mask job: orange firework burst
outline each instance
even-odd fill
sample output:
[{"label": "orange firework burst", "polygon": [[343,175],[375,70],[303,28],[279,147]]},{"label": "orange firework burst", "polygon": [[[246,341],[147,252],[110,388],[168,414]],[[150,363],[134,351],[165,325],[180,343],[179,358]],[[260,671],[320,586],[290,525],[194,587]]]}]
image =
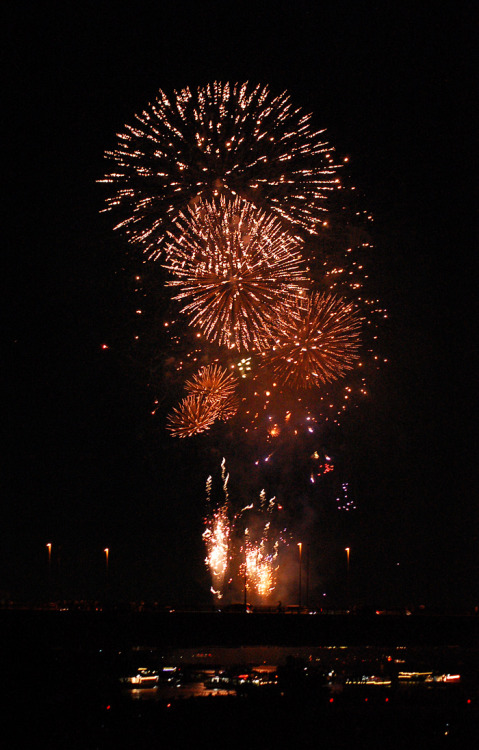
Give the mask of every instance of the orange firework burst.
[{"label": "orange firework burst", "polygon": [[189,394],[201,395],[211,399],[216,399],[223,400],[234,393],[238,382],[237,378],[223,367],[217,364],[202,366],[197,373],[189,380],[185,381],[185,386]]},{"label": "orange firework burst", "polygon": [[205,431],[209,429],[214,422],[219,416],[218,405],[214,401],[210,401],[200,396],[194,395],[189,395],[183,399],[178,407],[173,409],[172,413],[168,417],[167,429],[171,432],[172,436],[181,438],[190,437]]},{"label": "orange firework burst", "polygon": [[331,148],[323,137],[324,131],[315,131],[311,123],[311,116],[294,107],[287,92],[273,97],[266,86],[215,82],[194,90],[187,88],[174,92],[170,99],[161,89],[154,101],[119,134],[116,147],[104,154],[113,164],[112,171],[101,181],[112,185],[113,193],[107,200],[107,210],[119,211],[120,223],[116,226],[125,232],[129,241],[140,244],[151,256],[159,256],[166,229],[184,208],[199,196],[208,200],[220,195],[242,198],[274,213],[283,220],[315,233],[323,220],[326,198],[339,182]]},{"label": "orange firework burst", "polygon": [[343,376],[345,372],[353,368],[359,357],[361,319],[351,304],[331,294],[314,293],[310,297],[299,299],[295,308],[284,309],[278,320],[274,334],[275,344],[269,355],[276,376],[283,384],[296,388],[308,388],[335,380]]},{"label": "orange firework burst", "polygon": [[182,312],[188,316],[191,324],[199,329],[208,341],[240,350],[266,349],[270,340],[270,328],[280,308],[292,304],[307,285],[306,270],[294,239],[284,233],[278,220],[237,199],[232,202],[221,199],[218,204],[201,203],[177,221],[177,233],[170,235],[165,266],[176,278],[167,284],[182,289],[175,298],[183,303]]},{"label": "orange firework burst", "polygon": [[203,366],[190,380],[186,381],[185,386],[189,394],[204,398],[205,400],[213,403],[217,408],[217,418],[223,421],[227,421],[236,414],[239,406],[239,400],[236,394],[238,379],[224,368],[214,363],[213,365]]}]

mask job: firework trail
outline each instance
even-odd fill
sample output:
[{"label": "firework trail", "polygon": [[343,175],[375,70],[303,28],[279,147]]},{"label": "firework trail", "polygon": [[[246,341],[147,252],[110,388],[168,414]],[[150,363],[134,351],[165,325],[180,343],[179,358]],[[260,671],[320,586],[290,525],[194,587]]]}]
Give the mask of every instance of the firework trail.
[{"label": "firework trail", "polygon": [[170,99],[162,89],[140,115],[136,115],[134,124],[125,126],[114,149],[104,154],[112,164],[112,171],[99,181],[110,185],[113,193],[107,198],[105,210],[117,213],[122,217],[116,227],[123,230],[130,242],[139,244],[150,257],[158,257],[168,228],[181,211],[201,198],[211,200],[221,195],[231,198],[238,197],[275,214],[287,223],[315,234],[323,220],[326,198],[338,185],[337,168],[332,155],[333,150],[323,138],[324,131],[315,131],[311,123],[311,115],[294,108],[288,94],[271,95],[267,86],[215,82],[194,90],[187,88],[174,92]]}]

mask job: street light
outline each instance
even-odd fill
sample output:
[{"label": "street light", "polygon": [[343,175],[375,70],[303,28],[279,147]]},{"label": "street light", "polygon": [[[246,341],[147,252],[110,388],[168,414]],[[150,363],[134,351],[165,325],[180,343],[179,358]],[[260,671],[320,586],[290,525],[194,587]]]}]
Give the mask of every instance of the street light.
[{"label": "street light", "polygon": [[347,557],[347,605],[349,609],[350,603],[350,549],[349,547],[345,548],[345,549]]},{"label": "street light", "polygon": [[301,579],[302,571],[302,542],[298,543],[299,551],[299,580],[298,601],[299,606],[298,613],[299,613],[301,606],[301,593],[302,583]]},{"label": "street light", "polygon": [[244,571],[244,611],[246,614],[248,610],[247,605],[247,558],[247,540],[246,538],[248,534],[248,530],[246,527],[245,532],[245,559],[244,566],[245,564]]},{"label": "street light", "polygon": [[105,548],[104,551],[105,555],[106,569],[106,574],[108,578],[109,560],[109,548]]},{"label": "street light", "polygon": [[51,563],[52,543],[47,543],[46,546],[48,550],[48,595],[49,599],[51,599],[52,593],[51,588],[52,590],[52,582]]}]

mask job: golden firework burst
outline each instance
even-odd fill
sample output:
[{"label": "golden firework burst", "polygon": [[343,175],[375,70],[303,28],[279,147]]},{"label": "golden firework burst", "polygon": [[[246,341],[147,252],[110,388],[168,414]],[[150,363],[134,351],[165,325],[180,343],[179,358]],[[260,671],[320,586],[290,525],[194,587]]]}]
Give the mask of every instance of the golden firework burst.
[{"label": "golden firework burst", "polygon": [[167,420],[167,429],[171,432],[172,436],[181,438],[190,437],[208,430],[214,422],[219,416],[219,412],[217,403],[196,395],[189,395],[182,400],[179,406],[173,409]]},{"label": "golden firework burst", "polygon": [[183,303],[181,310],[189,318],[191,325],[199,329],[208,341],[240,350],[263,350],[269,346],[271,326],[280,309],[287,305],[291,305],[307,286],[307,271],[295,240],[285,233],[276,219],[237,199],[233,201],[220,200],[217,204],[201,203],[179,219],[167,247],[165,268],[175,277],[167,285],[180,288],[180,292],[175,298]]},{"label": "golden firework burst", "polygon": [[337,169],[332,148],[324,139],[324,130],[316,131],[312,125],[311,116],[294,107],[287,91],[275,97],[266,86],[215,82],[196,89],[184,88],[170,97],[162,90],[135,120],[117,135],[117,146],[104,154],[112,164],[112,170],[100,181],[111,185],[112,193],[107,199],[105,208],[118,214],[119,222],[115,228],[122,230],[130,242],[137,243],[151,256],[159,256],[166,230],[181,210],[199,197],[209,200],[221,194],[231,198],[238,196],[277,215],[281,220],[315,234],[323,220],[327,196],[338,186]]},{"label": "golden firework burst", "polygon": [[361,319],[351,303],[346,302],[334,295],[323,293],[315,293],[308,297],[299,299],[295,307],[284,309],[277,321],[274,334],[274,348],[267,354],[275,375],[283,384],[296,388],[308,388],[330,382],[343,376],[345,372],[353,368],[359,357]]}]

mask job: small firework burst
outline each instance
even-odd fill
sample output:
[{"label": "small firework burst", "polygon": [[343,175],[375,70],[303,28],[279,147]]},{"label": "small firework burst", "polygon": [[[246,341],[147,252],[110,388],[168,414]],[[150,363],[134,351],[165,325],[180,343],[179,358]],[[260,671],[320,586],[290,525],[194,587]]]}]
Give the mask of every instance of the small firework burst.
[{"label": "small firework burst", "polygon": [[307,286],[306,270],[296,242],[284,232],[276,219],[237,199],[231,202],[222,199],[218,204],[203,203],[179,218],[175,234],[170,234],[165,267],[175,277],[167,285],[180,288],[180,292],[175,298],[183,303],[182,312],[188,316],[191,325],[199,329],[208,341],[240,350],[265,349],[270,341],[270,329],[279,309],[286,305],[291,305]]},{"label": "small firework burst", "polygon": [[332,155],[333,150],[324,139],[323,132],[312,128],[311,115],[294,108],[287,92],[273,97],[266,86],[215,82],[194,90],[187,88],[174,92],[170,99],[161,89],[156,97],[135,120],[135,124],[125,126],[114,149],[105,153],[106,158],[113,163],[112,170],[101,182],[110,184],[114,191],[107,200],[107,210],[118,212],[122,217],[116,228],[122,228],[130,242],[137,243],[151,256],[159,256],[165,231],[183,209],[199,198],[212,199],[219,195],[241,198],[274,213],[284,221],[314,233],[322,223],[327,196],[338,186],[337,168]]},{"label": "small firework burst", "polygon": [[193,377],[185,382],[185,387],[189,394],[194,394],[203,396],[212,399],[216,399],[223,400],[234,393],[237,386],[238,380],[233,374],[228,372],[225,368],[217,364],[202,366]]},{"label": "small firework burst", "polygon": [[331,294],[313,293],[310,297],[300,298],[295,308],[285,308],[278,319],[274,334],[275,344],[268,357],[273,367],[275,376],[284,384],[294,388],[309,388],[333,381],[342,377],[344,373],[353,368],[359,357],[361,319],[351,303],[347,303]]},{"label": "small firework burst", "polygon": [[235,376],[220,365],[214,364],[202,367],[191,379],[186,381],[185,386],[189,394],[200,396],[207,400],[214,402],[218,408],[217,418],[223,421],[228,421],[237,413],[239,405],[239,400],[236,394],[238,380]]},{"label": "small firework burst", "polygon": [[200,396],[194,395],[189,395],[183,399],[178,407],[174,408],[167,421],[167,428],[171,433],[173,437],[185,438],[201,433],[209,429],[218,417],[218,406],[214,401],[210,401]]}]

